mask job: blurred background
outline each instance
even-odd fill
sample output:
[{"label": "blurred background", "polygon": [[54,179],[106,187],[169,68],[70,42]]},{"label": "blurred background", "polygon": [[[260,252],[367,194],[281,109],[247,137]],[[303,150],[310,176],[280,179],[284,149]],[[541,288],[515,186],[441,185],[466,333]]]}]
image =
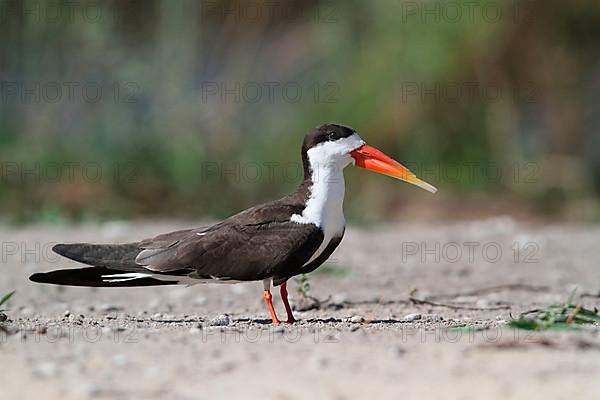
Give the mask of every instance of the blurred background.
[{"label": "blurred background", "polygon": [[510,215],[531,220],[593,222],[600,220],[600,3],[592,1],[322,1],[220,1],[190,2],[112,0],[69,2],[45,1],[0,1],[0,213],[2,220],[17,223],[149,218],[218,218],[283,195],[301,182],[300,147],[305,131],[324,122],[338,122],[355,127],[368,142],[399,160],[440,189],[436,196],[367,171],[347,168],[346,217],[355,224],[394,219],[410,220],[459,219],[495,215]]}]

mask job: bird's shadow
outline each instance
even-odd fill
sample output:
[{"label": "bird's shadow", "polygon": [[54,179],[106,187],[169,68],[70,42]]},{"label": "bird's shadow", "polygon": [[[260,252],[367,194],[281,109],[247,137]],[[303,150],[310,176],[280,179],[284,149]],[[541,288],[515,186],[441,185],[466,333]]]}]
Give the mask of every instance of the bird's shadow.
[{"label": "bird's shadow", "polygon": [[[346,319],[330,317],[328,318],[311,318],[303,320],[299,320],[294,324],[282,323],[282,326],[295,326],[302,327],[306,322],[307,324],[322,323],[328,324],[335,323],[346,323],[352,325],[386,324],[390,325],[411,323],[409,321],[398,319],[382,319],[366,320],[362,322],[350,322]],[[271,325],[273,320],[266,318],[267,319],[249,318],[240,318],[235,320],[238,322],[243,322],[254,323],[262,325]]]},{"label": "bird's shadow", "polygon": [[271,325],[273,321],[269,318],[270,319],[254,318],[237,318],[233,321],[237,322],[246,323],[254,323],[262,325]]}]

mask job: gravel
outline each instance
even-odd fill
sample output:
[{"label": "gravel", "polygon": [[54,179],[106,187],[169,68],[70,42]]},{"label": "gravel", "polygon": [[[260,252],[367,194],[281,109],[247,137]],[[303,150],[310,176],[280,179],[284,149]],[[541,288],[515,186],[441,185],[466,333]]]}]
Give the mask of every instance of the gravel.
[{"label": "gravel", "polygon": [[[598,385],[588,377],[600,375],[600,337],[595,329],[557,334],[513,331],[505,323],[525,310],[565,301],[576,285],[579,293],[598,293],[597,262],[600,257],[600,228],[562,225],[527,227],[504,217],[471,222],[424,225],[393,224],[363,229],[349,227],[341,246],[334,254],[335,266],[345,274],[312,273],[310,297],[317,300],[296,314],[299,323],[272,327],[262,297],[262,282],[238,285],[195,285],[187,288],[157,287],[122,289],[59,287],[35,284],[26,279],[31,273],[78,265],[62,258],[22,264],[20,255],[9,257],[3,265],[0,294],[16,289],[0,333],[0,371],[3,398],[79,399],[83,397],[161,399],[220,398],[226,389],[228,397],[291,399],[330,398],[437,398],[442,390],[446,398],[531,399],[586,398],[597,398]],[[20,228],[0,225],[0,234],[28,249],[56,241],[108,241],[101,226],[84,224],[75,226],[31,226]],[[150,223],[122,224],[124,241],[135,240],[197,224]],[[423,244],[425,250],[453,242],[463,249],[463,257],[455,261],[413,250]],[[516,257],[510,246],[523,239],[538,245],[532,262],[526,262],[522,250]],[[463,304],[473,310],[413,303],[407,300],[416,289],[416,297],[450,305]],[[481,250],[487,242],[499,245],[503,257],[492,263]],[[600,307],[600,299],[589,296],[575,299],[590,308]],[[294,279],[288,285],[292,302],[297,305],[300,298]],[[283,305],[275,294],[274,303],[280,318],[285,319]],[[470,259],[465,243],[479,243]],[[508,310],[485,310],[497,304],[509,304]]]}]

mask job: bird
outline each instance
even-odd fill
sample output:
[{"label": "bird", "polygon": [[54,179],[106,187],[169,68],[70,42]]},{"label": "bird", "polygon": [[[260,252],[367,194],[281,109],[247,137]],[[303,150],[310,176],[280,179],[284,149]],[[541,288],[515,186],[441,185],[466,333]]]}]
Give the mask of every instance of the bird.
[{"label": "bird", "polygon": [[338,123],[326,123],[309,130],[305,135],[301,150],[304,178],[296,190],[280,199],[252,207],[214,224],[192,229],[179,230],[136,242],[117,244],[74,243],[54,245],[53,252],[88,266],[80,268],[63,269],[30,275],[30,280],[37,283],[97,287],[125,287],[167,285],[188,285],[198,283],[233,283],[260,281],[264,283],[263,298],[274,325],[281,323],[273,305],[271,287],[280,287],[280,295],[290,324],[296,321],[288,300],[287,281],[297,275],[310,273],[323,264],[340,244],[346,228],[343,207],[345,193],[344,168],[351,165],[380,173],[415,185],[432,193],[438,191],[435,187],[420,179],[406,167],[364,141],[355,129]]}]

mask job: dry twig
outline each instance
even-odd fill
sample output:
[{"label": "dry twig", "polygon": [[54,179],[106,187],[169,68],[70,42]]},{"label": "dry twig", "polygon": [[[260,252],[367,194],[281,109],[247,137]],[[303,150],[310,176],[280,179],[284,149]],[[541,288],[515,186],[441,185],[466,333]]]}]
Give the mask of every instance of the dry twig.
[{"label": "dry twig", "polygon": [[420,299],[412,296],[408,298],[412,303],[417,304],[423,304],[448,308],[456,310],[469,310],[484,311],[501,310],[510,309],[510,305],[503,305],[491,307],[481,307],[461,305],[443,303],[439,302],[432,301],[424,299]]}]

